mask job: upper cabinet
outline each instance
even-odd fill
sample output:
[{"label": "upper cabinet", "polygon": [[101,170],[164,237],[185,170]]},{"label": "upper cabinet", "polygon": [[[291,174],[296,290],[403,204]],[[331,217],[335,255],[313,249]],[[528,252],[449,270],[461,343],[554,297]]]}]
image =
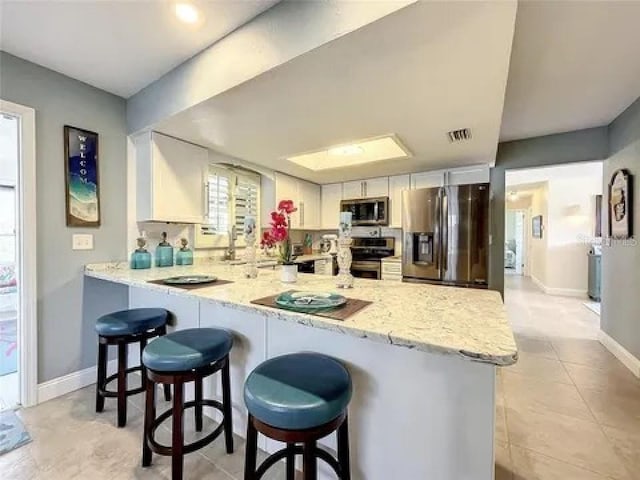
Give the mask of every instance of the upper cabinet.
[{"label": "upper cabinet", "polygon": [[320,228],[321,216],[320,212],[321,206],[321,194],[319,185],[308,182],[283,174],[276,172],[274,181],[275,185],[275,198],[264,202],[268,205],[273,205],[273,209],[277,208],[277,203],[282,200],[293,200],[298,210],[291,215],[291,228],[301,228],[316,229]]},{"label": "upper cabinet", "polygon": [[152,221],[186,223],[202,223],[206,214],[206,181],[208,173],[208,150],[204,148],[154,132],[146,132],[135,137],[134,142],[136,153],[136,203],[137,221]]},{"label": "upper cabinet", "polygon": [[402,228],[402,191],[410,189],[411,184],[410,179],[410,175],[402,175],[389,177],[389,201],[390,217],[389,226],[393,228]]},{"label": "upper cabinet", "polygon": [[365,198],[382,197],[389,195],[389,186],[388,177],[381,177],[364,180],[343,183],[343,199]]},{"label": "upper cabinet", "polygon": [[446,181],[447,185],[462,185],[466,184],[489,183],[490,179],[490,169],[488,165],[475,165],[477,166],[464,167],[448,170],[446,176]]},{"label": "upper cabinet", "polygon": [[323,185],[321,199],[322,203],[321,212],[321,228],[326,229],[333,230],[338,228],[340,207],[340,203],[343,197],[343,184],[339,183],[333,184]]},{"label": "upper cabinet", "polygon": [[436,171],[424,172],[413,174],[411,174],[411,189],[429,188],[440,187],[445,185],[445,178],[446,172],[443,170],[438,170]]}]

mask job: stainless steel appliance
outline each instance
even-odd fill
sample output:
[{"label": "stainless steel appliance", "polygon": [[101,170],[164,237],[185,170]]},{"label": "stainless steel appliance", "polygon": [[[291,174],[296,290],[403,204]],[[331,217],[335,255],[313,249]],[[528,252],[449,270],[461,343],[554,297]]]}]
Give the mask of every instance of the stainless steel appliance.
[{"label": "stainless steel appliance", "polygon": [[373,238],[353,238],[353,242],[351,247],[352,255],[351,273],[354,277],[374,279],[381,279],[381,259],[387,257],[394,256],[395,239],[391,237],[377,237]]},{"label": "stainless steel appliance", "polygon": [[403,191],[402,217],[403,233],[403,281],[438,283],[486,288],[487,283],[489,240],[489,184],[474,184],[435,188],[408,190]]},{"label": "stainless steel appliance", "polygon": [[388,197],[377,197],[375,198],[357,199],[345,200],[341,201],[341,212],[352,212],[352,224],[355,226],[385,226],[389,224]]}]

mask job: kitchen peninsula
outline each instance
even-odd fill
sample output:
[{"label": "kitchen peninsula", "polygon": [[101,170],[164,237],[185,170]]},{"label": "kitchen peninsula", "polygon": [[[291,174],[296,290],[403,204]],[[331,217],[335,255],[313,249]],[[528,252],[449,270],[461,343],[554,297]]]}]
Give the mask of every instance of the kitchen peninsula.
[{"label": "kitchen peninsula", "polygon": [[[201,263],[194,266],[131,271],[126,263],[88,264],[85,276],[128,286],[130,308],[150,306],[167,308],[176,315],[174,328],[221,327],[231,330],[236,338],[231,357],[234,432],[245,437],[246,413],[242,398],[244,380],[250,371],[267,358],[295,351],[316,351],[339,358],[350,370],[354,383],[354,395],[350,410],[353,479],[382,480],[390,479],[489,480],[493,479],[494,392],[496,367],[513,364],[517,358],[517,350],[500,295],[492,291],[356,279],[354,289],[343,292],[346,296],[372,302],[369,306],[342,321],[255,305],[250,301],[292,289],[310,291],[336,291],[334,277],[301,274],[296,285],[281,284],[278,270],[260,269],[258,279],[244,279],[242,267],[217,263]],[[191,274],[214,275],[231,283],[186,290],[148,282],[173,276]],[[219,385],[211,383],[205,387],[214,396],[219,396]],[[333,478],[324,465],[320,465],[319,478]],[[260,448],[275,451],[276,444],[265,442]],[[331,436],[323,441],[330,448],[336,448]]]}]

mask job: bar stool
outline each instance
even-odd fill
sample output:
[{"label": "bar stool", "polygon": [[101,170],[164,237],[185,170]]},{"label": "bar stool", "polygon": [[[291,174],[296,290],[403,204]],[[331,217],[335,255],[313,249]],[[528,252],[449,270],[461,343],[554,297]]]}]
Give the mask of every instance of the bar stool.
[{"label": "bar stool", "polygon": [[[347,409],[352,393],[352,382],[348,371],[341,363],[330,357],[315,353],[295,353],[281,356],[268,360],[260,365],[249,375],[244,387],[244,399],[249,412],[244,480],[259,480],[271,466],[280,460],[286,458],[286,480],[295,480],[295,455],[303,454],[303,480],[317,480],[317,458],[329,464],[341,480],[350,480],[350,470]],[[272,439],[286,443],[286,447],[269,456],[257,469],[257,440],[258,432]],[[317,446],[316,441],[337,430],[337,460],[327,451]]]},{"label": "bar stool", "polygon": [[[166,326],[169,316],[169,312],[163,309],[155,308],[141,308],[120,311],[104,315],[97,320],[95,328],[98,334],[98,351],[96,397],[96,412],[103,412],[106,397],[117,397],[118,427],[125,427],[127,419],[127,397],[133,395],[144,392],[146,388],[146,375],[141,361],[139,366],[128,368],[128,345],[132,343],[139,343],[141,354],[149,339],[166,334]],[[118,365],[117,373],[107,377],[108,345],[116,345],[118,349]],[[142,382],[141,387],[127,390],[127,375],[137,371],[141,371]],[[107,390],[107,385],[117,378],[117,391]],[[164,390],[166,401],[171,400],[170,386],[165,385]]]},{"label": "bar stool", "polygon": [[[233,342],[232,334],[226,330],[210,328],[194,328],[173,332],[152,342],[144,349],[142,360],[147,370],[148,381],[146,395],[142,466],[147,467],[151,465],[153,452],[158,454],[172,457],[172,480],[181,480],[183,476],[184,455],[200,449],[212,442],[224,431],[227,454],[233,453],[232,418],[230,387],[229,355]],[[189,444],[184,444],[184,409],[194,408],[196,432],[203,431],[203,406],[213,407],[223,414],[223,422],[206,436]],[[157,416],[155,402],[155,383],[173,384],[174,395],[172,408]],[[203,398],[203,379],[222,370],[222,378],[223,402]],[[155,439],[155,431],[168,417],[172,417],[172,446],[161,445]],[[184,384],[188,382],[195,382],[195,401],[184,402]]]}]

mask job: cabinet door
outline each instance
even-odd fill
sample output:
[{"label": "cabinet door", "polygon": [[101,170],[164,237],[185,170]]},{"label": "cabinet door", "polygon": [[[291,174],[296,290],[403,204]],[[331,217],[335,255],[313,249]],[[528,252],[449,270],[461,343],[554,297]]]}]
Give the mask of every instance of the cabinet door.
[{"label": "cabinet door", "polygon": [[389,177],[389,201],[390,219],[389,226],[393,228],[402,228],[402,191],[410,189],[410,175],[400,175],[398,176]]},{"label": "cabinet door", "polygon": [[428,188],[439,187],[444,186],[445,178],[445,171],[441,170],[436,171],[424,172],[415,174],[411,174],[411,189]]},{"label": "cabinet door", "polygon": [[349,199],[360,198],[364,196],[364,185],[362,181],[358,180],[359,181],[355,181],[343,183],[343,199]]},{"label": "cabinet door", "polygon": [[369,179],[364,181],[364,196],[369,198],[374,197],[384,197],[389,196],[389,177],[380,177],[378,178]]},{"label": "cabinet door", "polygon": [[319,185],[310,182],[302,181],[298,181],[298,187],[299,195],[301,199],[300,222],[300,226],[303,228],[316,229],[320,228],[321,190]]},{"label": "cabinet door", "polygon": [[300,228],[300,208],[301,196],[298,190],[298,180],[292,177],[279,173],[275,173],[275,203],[273,207],[275,210],[281,200],[293,200],[295,205],[299,209],[291,215],[291,228]]},{"label": "cabinet door", "polygon": [[489,183],[490,179],[489,165],[475,165],[477,166],[464,167],[453,169],[448,171],[446,180],[448,185],[462,185],[466,184]]},{"label": "cabinet door", "polygon": [[206,149],[153,132],[151,146],[151,170],[152,194],[148,197],[152,204],[150,210],[152,218],[137,220],[154,220],[199,223],[203,222],[205,215],[205,181],[208,169],[208,153]]},{"label": "cabinet door", "polygon": [[340,203],[342,198],[343,185],[338,183],[338,184],[322,185],[321,206],[321,227],[324,229],[336,230],[339,222]]}]

